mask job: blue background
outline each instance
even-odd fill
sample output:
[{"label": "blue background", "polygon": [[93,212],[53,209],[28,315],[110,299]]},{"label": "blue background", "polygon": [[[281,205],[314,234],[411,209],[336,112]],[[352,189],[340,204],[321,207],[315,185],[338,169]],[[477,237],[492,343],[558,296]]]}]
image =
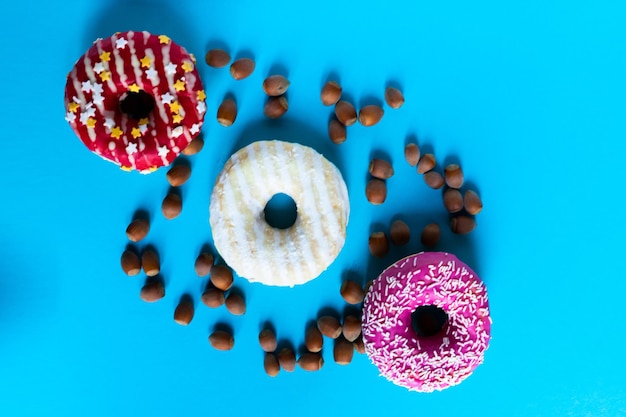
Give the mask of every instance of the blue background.
[{"label": "blue background", "polygon": [[[187,1],[51,1],[5,3],[0,19],[1,140],[3,160],[0,207],[0,414],[8,416],[215,415],[290,415],[541,416],[626,416],[624,290],[624,180],[626,64],[625,9],[620,1],[397,1]],[[272,322],[280,339],[301,346],[305,325],[323,309],[344,309],[338,286],[347,277],[364,281],[401,256],[421,250],[418,233],[427,222],[446,222],[439,192],[430,190],[403,158],[404,143],[414,140],[437,155],[441,164],[455,160],[463,166],[468,183],[481,194],[485,205],[474,234],[461,238],[445,231],[438,249],[455,252],[479,273],[488,286],[493,322],[492,342],[482,365],[461,385],[433,394],[411,393],[384,380],[363,355],[344,368],[332,363],[332,349],[325,348],[326,365],[319,373],[283,372],[273,380],[264,374],[257,334],[264,321]],[[204,307],[198,300],[205,281],[194,276],[193,261],[202,246],[211,242],[207,208],[213,181],[227,157],[244,143],[268,137],[311,144],[341,168],[349,187],[352,210],[347,245],[331,268],[314,282],[295,289],[266,288],[236,279],[248,302],[248,313],[241,318]],[[252,56],[258,65],[252,77],[235,83],[227,71],[199,65],[208,95],[204,151],[190,159],[194,174],[183,188],[184,208],[181,217],[169,222],[160,214],[160,203],[168,189],[163,169],[149,176],[123,172],[86,151],[64,120],[63,93],[66,74],[94,39],[129,29],[167,34],[202,60],[209,47],[224,46],[234,57]],[[397,85],[405,92],[406,104],[401,110],[389,111],[376,127],[351,126],[346,144],[331,146],[325,134],[331,110],[319,103],[319,90],[328,77],[339,79],[347,97],[359,106],[382,101],[385,85]],[[153,227],[146,241],[159,249],[168,295],[156,304],[145,304],[137,296],[144,279],[122,275],[118,257],[127,244],[124,229],[138,208],[150,213]],[[409,246],[395,249],[381,262],[368,255],[367,236],[399,217],[408,221],[414,233]],[[391,159],[396,170],[385,205],[374,207],[363,196],[369,159],[378,155]],[[277,71],[291,79],[288,114],[278,122],[263,119],[262,79]],[[217,323],[229,324],[235,332],[235,350],[220,353],[209,346],[207,337]],[[218,105],[227,93],[237,97],[239,115],[233,127],[223,128],[213,119]],[[196,317],[188,328],[176,325],[172,319],[173,309],[184,292],[196,300]]]}]

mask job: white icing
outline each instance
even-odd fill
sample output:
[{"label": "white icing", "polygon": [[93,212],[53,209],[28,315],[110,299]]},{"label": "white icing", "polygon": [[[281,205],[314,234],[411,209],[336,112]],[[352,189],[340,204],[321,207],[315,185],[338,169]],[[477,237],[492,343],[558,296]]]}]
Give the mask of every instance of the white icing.
[{"label": "white icing", "polygon": [[[335,259],[344,245],[349,213],[349,204],[347,188],[338,169],[315,150],[302,145],[276,141],[260,141],[247,146],[232,155],[217,179],[211,196],[210,209],[210,221],[215,245],[221,256],[241,277],[268,285],[291,286],[305,283],[319,276]],[[277,193],[284,193],[292,197],[297,207],[297,216],[295,224],[286,230],[273,228],[264,221],[264,209],[267,202]]]}]

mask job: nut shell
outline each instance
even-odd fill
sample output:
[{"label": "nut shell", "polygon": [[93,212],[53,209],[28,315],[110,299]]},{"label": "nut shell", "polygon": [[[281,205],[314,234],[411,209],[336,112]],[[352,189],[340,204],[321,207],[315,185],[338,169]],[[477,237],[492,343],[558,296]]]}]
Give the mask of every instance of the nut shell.
[{"label": "nut shell", "polygon": [[274,352],[277,347],[277,340],[276,335],[273,330],[266,328],[260,331],[258,338],[261,348],[266,352]]},{"label": "nut shell", "polygon": [[266,352],[264,356],[264,369],[267,375],[271,377],[275,377],[280,371],[280,366],[276,355],[270,352]]},{"label": "nut shell", "polygon": [[440,226],[436,223],[431,223],[426,225],[422,231],[421,238],[421,243],[425,246],[430,248],[434,247],[438,244],[441,234]]},{"label": "nut shell", "polygon": [[122,254],[120,259],[121,267],[125,274],[129,276],[134,276],[140,273],[141,269],[141,261],[138,255],[132,250],[125,250]]},{"label": "nut shell", "polygon": [[153,249],[145,248],[142,254],[141,261],[142,267],[144,271],[147,276],[152,277],[158,275],[160,271],[160,260],[158,255]]},{"label": "nut shell", "polygon": [[332,143],[336,144],[340,144],[346,141],[347,137],[347,131],[346,126],[341,123],[340,121],[334,118],[329,121],[328,131],[329,137]]},{"label": "nut shell", "polygon": [[224,291],[214,287],[213,285],[208,285],[201,297],[201,301],[209,308],[217,308],[225,303],[225,295]]},{"label": "nut shell", "polygon": [[231,314],[236,315],[244,315],[246,311],[246,304],[244,298],[240,295],[236,293],[231,292],[225,299],[225,305],[227,309]]},{"label": "nut shell", "polygon": [[183,164],[179,164],[174,166],[169,169],[166,175],[166,178],[169,184],[174,187],[178,187],[182,185],[190,178],[191,172],[191,168],[187,165]]},{"label": "nut shell", "polygon": [[434,170],[424,173],[423,177],[425,182],[430,188],[435,189],[439,189],[443,187],[445,183],[444,177],[438,172]]},{"label": "nut shell", "polygon": [[230,350],[234,347],[234,343],[235,343],[233,335],[226,331],[220,330],[215,330],[208,338],[209,342],[214,349],[224,351]]},{"label": "nut shell", "polygon": [[384,203],[386,199],[387,195],[387,188],[386,184],[383,180],[376,178],[371,178],[367,183],[365,191],[366,197],[369,202],[374,205],[379,205]]},{"label": "nut shell", "polygon": [[408,225],[404,221],[397,219],[391,224],[389,232],[389,237],[392,244],[399,246],[405,245],[409,242],[411,235],[410,229]]},{"label": "nut shell", "polygon": [[480,198],[477,193],[472,190],[467,190],[464,195],[463,199],[463,203],[466,211],[471,215],[476,215],[482,210],[483,206],[482,200]]},{"label": "nut shell", "polygon": [[342,331],[342,327],[340,322],[335,317],[329,316],[323,316],[317,319],[317,326],[321,334],[327,337],[334,339],[341,335]]},{"label": "nut shell", "polygon": [[129,240],[133,242],[138,242],[146,237],[150,229],[150,224],[148,220],[140,218],[134,220],[127,226],[126,233]]},{"label": "nut shell", "polygon": [[324,360],[321,354],[312,352],[307,352],[302,354],[299,358],[297,362],[300,367],[304,370],[309,371],[316,371],[320,370],[323,366]]},{"label": "nut shell", "polygon": [[434,154],[430,153],[425,153],[427,154],[422,155],[419,160],[417,166],[417,171],[419,174],[423,174],[431,170],[435,167],[436,163],[436,160]]},{"label": "nut shell", "polygon": [[364,343],[362,337],[362,335],[359,335],[355,341],[353,342],[353,346],[355,351],[360,354],[365,354],[365,348]]},{"label": "nut shell", "polygon": [[418,164],[420,157],[420,150],[419,146],[415,143],[409,143],[405,146],[404,153],[405,159],[410,166],[415,166]]},{"label": "nut shell", "polygon": [[333,353],[333,357],[335,362],[340,365],[348,365],[352,360],[354,354],[354,350],[353,343],[347,340],[343,336],[339,336],[334,342]]},{"label": "nut shell", "polygon": [[446,184],[451,188],[460,189],[464,182],[464,174],[461,168],[458,164],[448,164],[444,169],[444,176]]},{"label": "nut shell", "polygon": [[190,156],[194,155],[198,153],[203,149],[204,145],[204,140],[202,136],[198,136],[189,143],[181,152],[183,155]]},{"label": "nut shell", "polygon": [[369,237],[368,245],[371,255],[378,258],[382,258],[389,252],[390,248],[389,240],[384,232],[373,232]]},{"label": "nut shell", "polygon": [[361,333],[361,329],[362,321],[358,316],[354,315],[346,315],[344,318],[343,325],[342,329],[343,337],[350,342],[354,342],[358,338]]},{"label": "nut shell", "polygon": [[193,302],[189,299],[182,299],[176,308],[174,314],[174,321],[178,324],[184,326],[189,325],[192,320],[194,316],[194,307]]},{"label": "nut shell", "polygon": [[305,345],[308,351],[313,352],[321,352],[323,345],[323,335],[316,326],[310,326],[307,330],[305,336]]},{"label": "nut shell", "polygon": [[459,190],[454,188],[447,188],[443,193],[443,204],[446,209],[449,213],[456,213],[462,210],[464,204],[463,200],[463,196]]},{"label": "nut shell", "polygon": [[225,127],[229,127],[235,122],[237,115],[237,105],[234,99],[229,97],[224,99],[218,108],[217,113],[217,120],[219,124]]},{"label": "nut shell", "polygon": [[360,109],[359,113],[358,118],[360,124],[367,127],[375,125],[379,123],[382,118],[384,114],[383,108],[377,105],[366,105]]},{"label": "nut shell", "polygon": [[228,267],[224,265],[213,265],[211,269],[210,276],[210,282],[217,288],[226,291],[232,287],[233,281],[233,275],[232,270]]},{"label": "nut shell", "polygon": [[342,92],[342,88],[338,82],[332,80],[327,82],[326,82],[321,91],[320,97],[323,105],[328,106],[334,105],[340,100]]},{"label": "nut shell", "polygon": [[394,174],[394,170],[392,166],[388,161],[379,158],[375,158],[371,160],[369,165],[368,170],[371,175],[376,178],[385,180],[391,178]]},{"label": "nut shell", "polygon": [[297,361],[296,362],[296,357],[294,352],[291,348],[285,347],[278,352],[278,360],[279,364],[284,370],[288,372],[292,372],[295,370]]},{"label": "nut shell", "polygon": [[216,48],[208,51],[205,56],[205,60],[208,65],[215,68],[220,68],[224,67],[228,65],[231,59],[230,54],[226,51],[220,48]]},{"label": "nut shell", "polygon": [[394,87],[387,87],[384,94],[385,100],[388,105],[393,109],[398,109],[404,104],[405,100],[403,93],[398,89]]},{"label": "nut shell", "polygon": [[280,96],[286,92],[290,85],[290,81],[285,77],[281,75],[271,75],[264,80],[263,85],[263,89],[265,93],[269,96]]},{"label": "nut shell", "polygon": [[350,126],[356,123],[357,119],[357,115],[355,107],[349,102],[345,100],[339,100],[335,105],[335,114],[338,120],[345,126]]},{"label": "nut shell", "polygon": [[265,116],[271,119],[276,119],[282,117],[287,111],[289,106],[286,96],[278,96],[274,97],[269,97],[266,102],[264,108],[264,112]]},{"label": "nut shell", "polygon": [[232,77],[236,80],[241,80],[246,78],[250,76],[254,72],[255,66],[255,61],[249,58],[239,58],[232,63],[230,67],[230,73]]},{"label": "nut shell", "polygon": [[202,277],[209,275],[214,262],[214,256],[210,253],[206,252],[202,252],[197,257],[194,265],[194,269],[197,276]]},{"label": "nut shell", "polygon": [[350,280],[346,280],[341,284],[340,292],[345,301],[350,304],[358,304],[363,302],[364,297],[364,293],[363,289],[360,284],[354,281]]},{"label": "nut shell", "polygon": [[166,219],[171,220],[179,216],[182,211],[182,199],[178,194],[174,193],[168,193],[164,199],[161,206],[162,212]]},{"label": "nut shell", "polygon": [[450,228],[453,233],[458,234],[467,234],[474,230],[476,226],[476,223],[474,218],[470,216],[461,214],[455,216],[450,219]]},{"label": "nut shell", "polygon": [[150,303],[155,302],[161,299],[165,296],[165,291],[164,284],[160,281],[154,281],[152,282],[147,282],[142,288],[140,292],[140,298],[144,301]]}]

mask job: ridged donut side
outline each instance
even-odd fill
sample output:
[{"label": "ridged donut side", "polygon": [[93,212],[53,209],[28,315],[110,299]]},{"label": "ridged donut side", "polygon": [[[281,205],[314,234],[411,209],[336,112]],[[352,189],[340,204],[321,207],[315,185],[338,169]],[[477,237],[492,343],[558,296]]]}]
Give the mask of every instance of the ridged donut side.
[{"label": "ridged donut side", "polygon": [[[231,157],[218,177],[211,199],[210,220],[216,247],[228,264],[242,277],[268,285],[291,286],[305,283],[318,276],[334,261],[345,241],[345,229],[349,212],[347,189],[339,171],[319,153],[306,146],[280,141],[258,141],[240,150]],[[296,203],[298,213],[295,224],[287,229],[274,229],[265,222],[263,210],[267,202],[276,193],[284,193],[290,195]],[[247,239],[245,251],[240,239]]]}]

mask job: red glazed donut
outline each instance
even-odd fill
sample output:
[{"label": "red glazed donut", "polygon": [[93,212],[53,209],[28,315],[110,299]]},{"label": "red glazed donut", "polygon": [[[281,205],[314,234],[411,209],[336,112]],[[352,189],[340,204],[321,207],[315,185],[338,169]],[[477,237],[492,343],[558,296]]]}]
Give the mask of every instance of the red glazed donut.
[{"label": "red glazed donut", "polygon": [[98,39],[78,61],[68,75],[65,90],[66,119],[80,139],[91,151],[129,171],[135,169],[143,173],[153,172],[159,167],[169,165],[175,158],[200,132],[206,111],[205,94],[193,56],[166,36],[158,36],[145,32],[128,32],[117,33],[106,39]]}]

